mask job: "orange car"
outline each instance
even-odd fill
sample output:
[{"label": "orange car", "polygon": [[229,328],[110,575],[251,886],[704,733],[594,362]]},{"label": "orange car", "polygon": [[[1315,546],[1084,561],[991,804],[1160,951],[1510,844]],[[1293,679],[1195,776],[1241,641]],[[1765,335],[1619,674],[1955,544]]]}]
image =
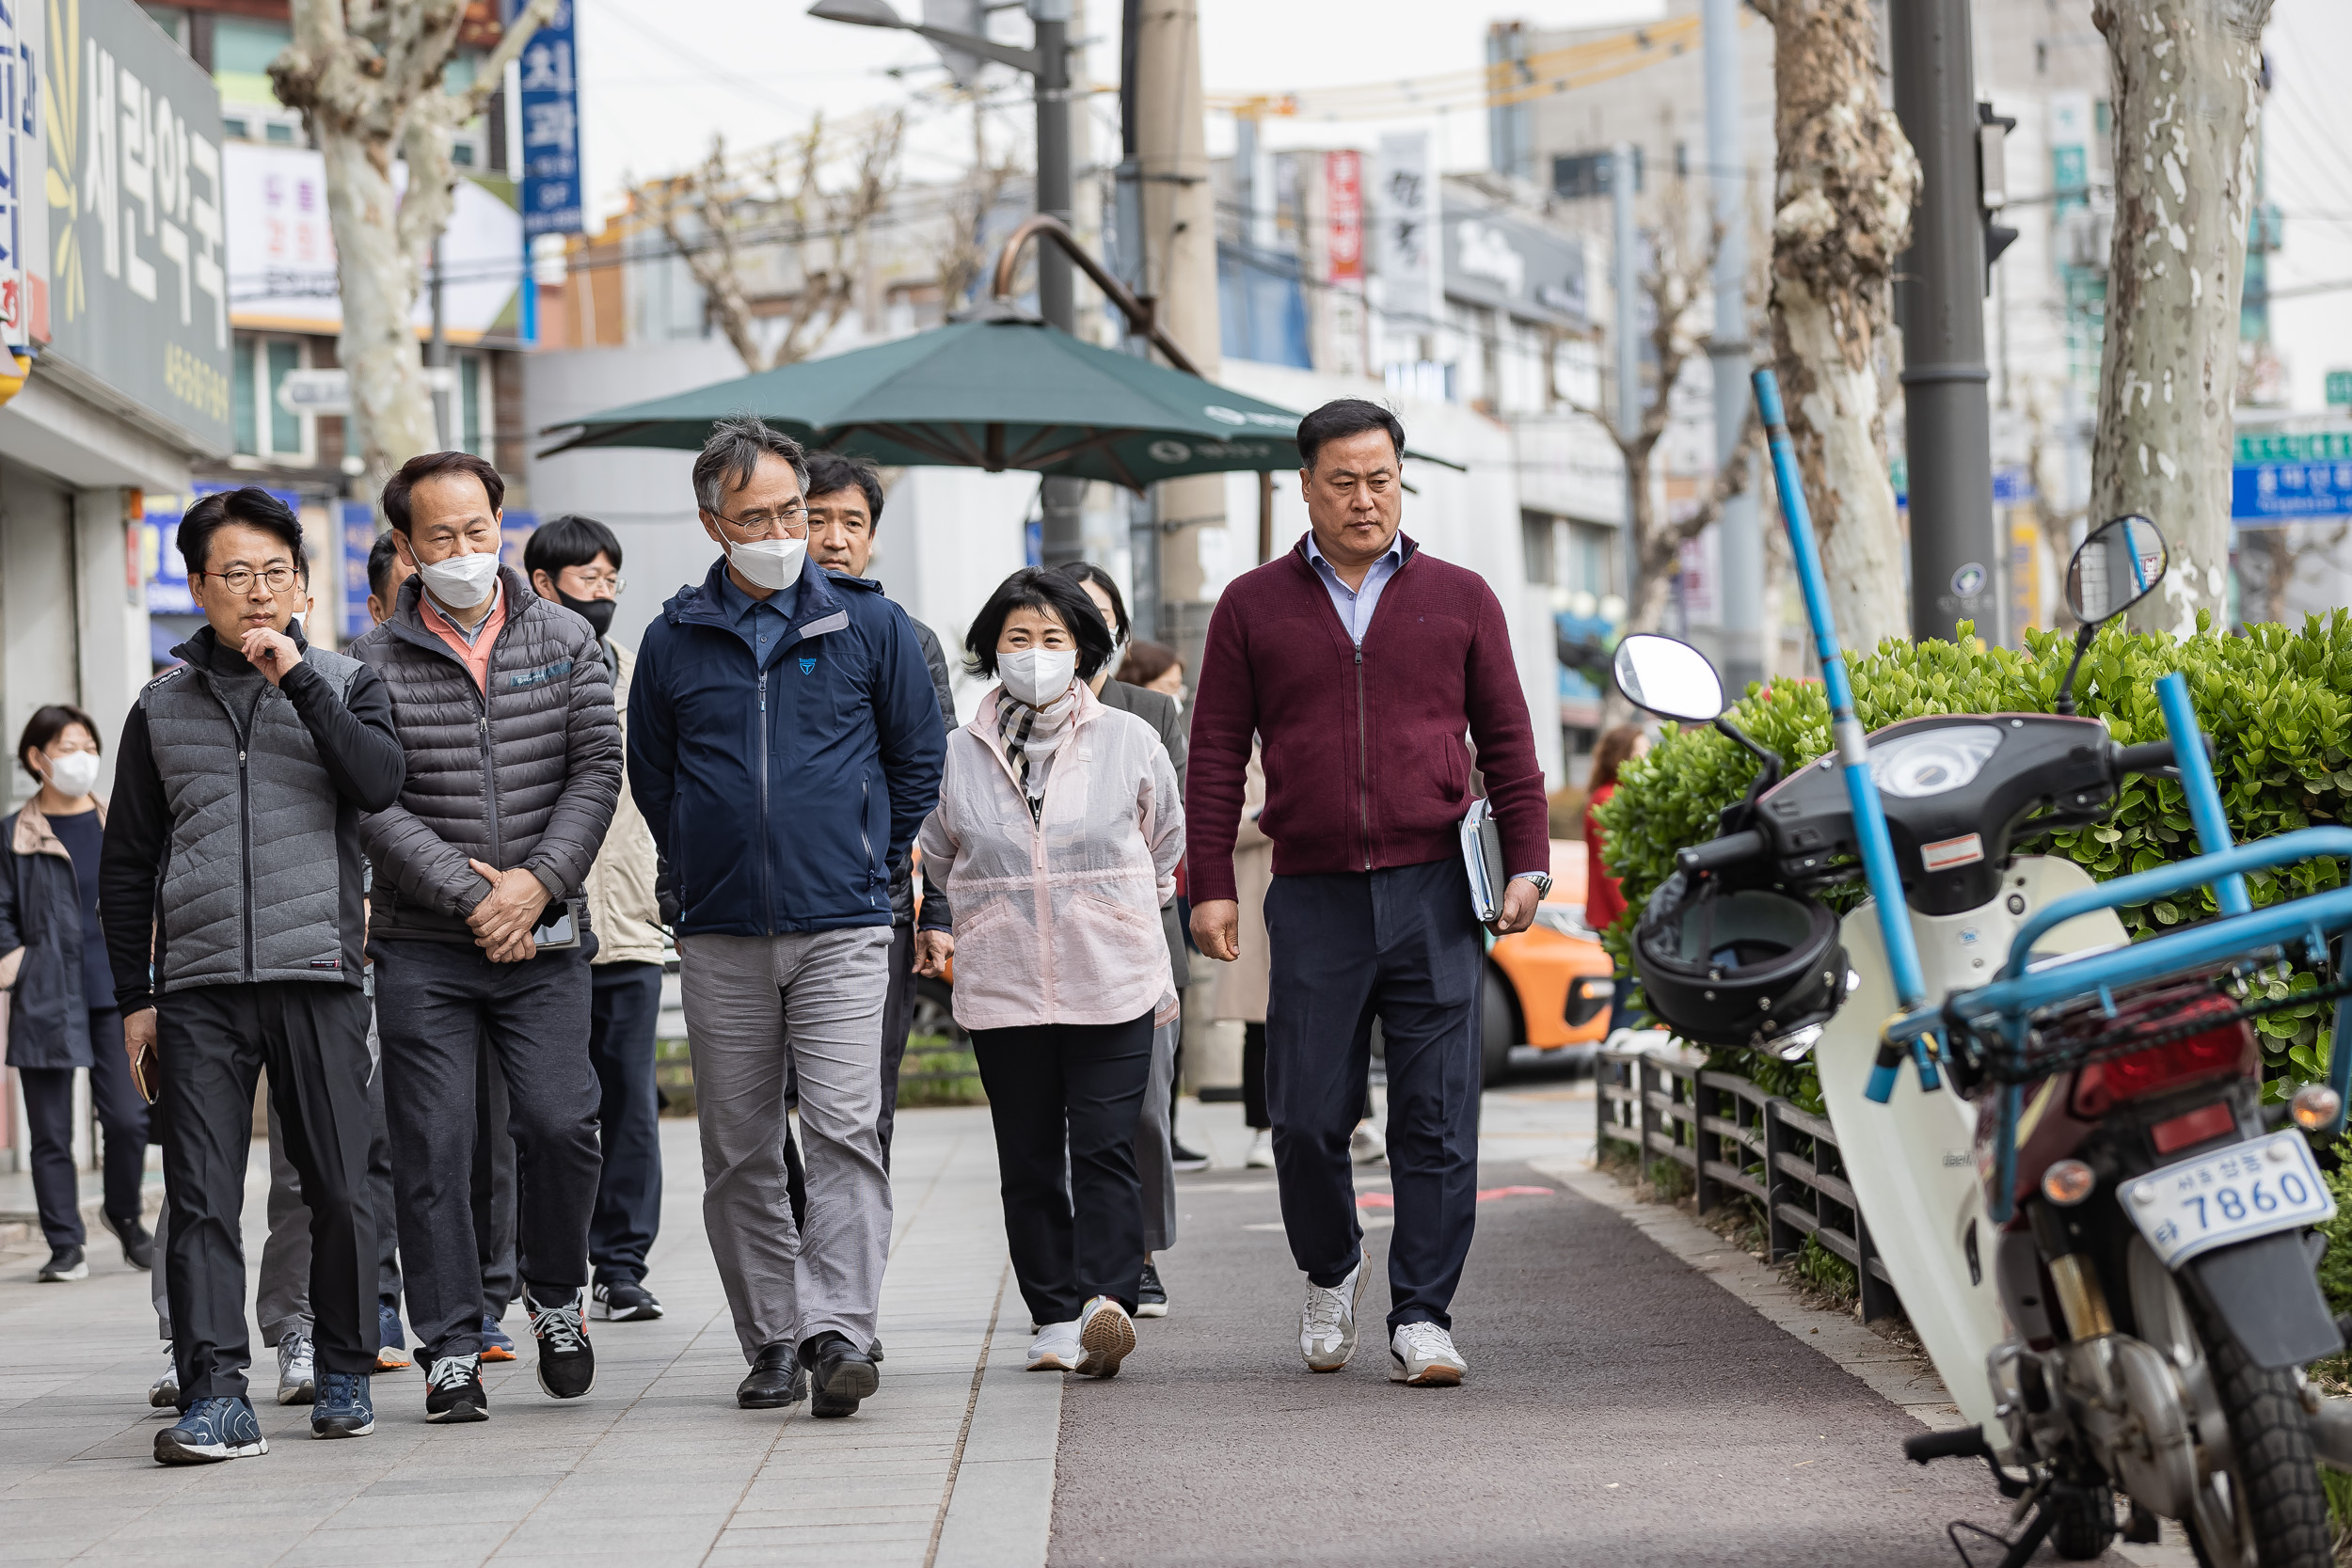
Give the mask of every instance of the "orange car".
[{"label": "orange car", "polygon": [[1482,993],[1482,1082],[1491,1085],[1506,1073],[1514,1046],[1530,1045],[1552,1060],[1590,1060],[1605,1035],[1613,993],[1613,963],[1597,936],[1582,922],[1586,884],[1585,847],[1581,841],[1551,840],[1552,886],[1530,929],[1489,941]]}]

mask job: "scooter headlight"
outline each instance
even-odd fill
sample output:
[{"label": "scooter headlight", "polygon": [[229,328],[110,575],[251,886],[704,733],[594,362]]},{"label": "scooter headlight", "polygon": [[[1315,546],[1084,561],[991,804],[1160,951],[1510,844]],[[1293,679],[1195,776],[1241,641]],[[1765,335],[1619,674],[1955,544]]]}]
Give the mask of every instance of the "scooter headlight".
[{"label": "scooter headlight", "polygon": [[2001,743],[2002,730],[1991,725],[1962,725],[1928,730],[1870,746],[1869,766],[1873,779],[1883,793],[1904,799],[1926,799],[1965,786],[1974,780]]}]

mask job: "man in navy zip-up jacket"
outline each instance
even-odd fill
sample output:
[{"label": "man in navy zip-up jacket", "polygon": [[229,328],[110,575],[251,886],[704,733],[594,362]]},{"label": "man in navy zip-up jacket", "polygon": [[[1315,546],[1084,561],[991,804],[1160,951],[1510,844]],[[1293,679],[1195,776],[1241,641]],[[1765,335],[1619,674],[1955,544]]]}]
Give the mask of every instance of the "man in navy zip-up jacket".
[{"label": "man in navy zip-up jacket", "polygon": [[[705,1222],[750,1370],[737,1396],[746,1409],[794,1403],[808,1373],[816,1416],[849,1416],[879,1385],[870,1351],[892,1209],[880,1139],[882,1025],[892,933],[891,879],[939,797],[946,729],[912,622],[869,581],[835,576],[807,562],[806,463],[797,444],[751,418],[721,421],[693,468],[699,515],[723,555],[701,585],[683,588],[644,637],[629,699],[628,784],[669,868],[706,1172]],[[807,1170],[806,1236],[795,1225],[786,1195],[785,1090],[796,1077]]]}]

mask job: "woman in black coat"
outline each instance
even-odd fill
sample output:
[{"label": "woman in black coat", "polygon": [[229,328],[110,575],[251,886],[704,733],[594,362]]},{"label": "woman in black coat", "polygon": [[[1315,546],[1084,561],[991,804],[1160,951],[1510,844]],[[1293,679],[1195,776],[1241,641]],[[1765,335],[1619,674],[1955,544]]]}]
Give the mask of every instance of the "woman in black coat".
[{"label": "woman in black coat", "polygon": [[88,1275],[72,1146],[73,1073],[88,1069],[92,1102],[104,1134],[103,1221],[122,1243],[126,1261],[143,1270],[151,1264],[151,1238],[142,1223],[141,1189],[149,1126],[148,1107],[131,1074],[103,938],[97,922],[98,873],[105,809],[94,793],[101,761],[97,727],[87,713],[68,705],[52,705],[37,710],[21,736],[17,761],[41,786],[20,811],[0,820],[0,843],[8,850],[0,879],[0,985],[9,992],[7,1063],[18,1070],[26,1109],[36,1201],[52,1257],[37,1276],[44,1282],[82,1279]]}]

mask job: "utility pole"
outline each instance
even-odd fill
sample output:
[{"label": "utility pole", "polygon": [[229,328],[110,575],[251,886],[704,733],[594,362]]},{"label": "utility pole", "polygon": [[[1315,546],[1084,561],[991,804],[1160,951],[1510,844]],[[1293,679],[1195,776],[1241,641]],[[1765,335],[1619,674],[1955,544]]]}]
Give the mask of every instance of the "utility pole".
[{"label": "utility pole", "polygon": [[424,358],[431,372],[431,393],[436,438],[440,451],[455,449],[452,413],[452,389],[448,381],[449,351],[445,326],[442,239],[437,234],[431,245],[429,298],[430,334]]},{"label": "utility pole", "polygon": [[[1620,141],[1613,146],[1610,172],[1613,238],[1613,291],[1614,297],[1613,339],[1618,429],[1628,437],[1639,432],[1642,417],[1636,295],[1638,291],[1638,243],[1634,209],[1636,166],[1632,145]],[[1629,606],[1638,599],[1642,543],[1635,537],[1638,511],[1634,476],[1629,464],[1621,540],[1625,568],[1625,597]]]},{"label": "utility pole", "polygon": [[1969,0],[1899,0],[1888,8],[1895,110],[1922,166],[1922,186],[1914,212],[1912,246],[1899,263],[1898,315],[1903,333],[1914,638],[1952,639],[1960,620],[1974,621],[1977,636],[1996,646],[2005,641],[2002,557],[1994,531],[1983,307],[1988,261],[1979,187],[1978,110],[1973,83]]},{"label": "utility pole", "polygon": [[[1150,0],[1128,12],[1135,30],[1133,117],[1146,282],[1157,323],[1210,379],[1222,369],[1216,268],[1216,222],[1207,158],[1197,0]],[[1210,610],[1200,563],[1198,539],[1200,529],[1225,525],[1225,476],[1211,474],[1164,481],[1158,486],[1156,528],[1159,640],[1173,647],[1187,669],[1198,669]]]},{"label": "utility pole", "polygon": [[[1738,0],[1703,0],[1703,44],[1712,222],[1716,245],[1713,263],[1714,323],[1709,341],[1716,460],[1719,466],[1730,462],[1747,414],[1749,364],[1744,160],[1741,145]],[[1721,578],[1719,603],[1726,691],[1736,696],[1766,676],[1762,620],[1764,558],[1756,507],[1756,484],[1724,504],[1716,525]]]},{"label": "utility pole", "polygon": [[[1121,55],[1119,90],[1121,159],[1117,170],[1114,270],[1132,293],[1148,300],[1153,293],[1148,276],[1144,232],[1144,210],[1136,104],[1137,57],[1143,0],[1121,0]],[[1130,578],[1128,607],[1136,637],[1160,641],[1159,530],[1155,491],[1149,488],[1128,496]],[[1126,352],[1148,358],[1151,351],[1147,341],[1130,321],[1121,327]]]}]

